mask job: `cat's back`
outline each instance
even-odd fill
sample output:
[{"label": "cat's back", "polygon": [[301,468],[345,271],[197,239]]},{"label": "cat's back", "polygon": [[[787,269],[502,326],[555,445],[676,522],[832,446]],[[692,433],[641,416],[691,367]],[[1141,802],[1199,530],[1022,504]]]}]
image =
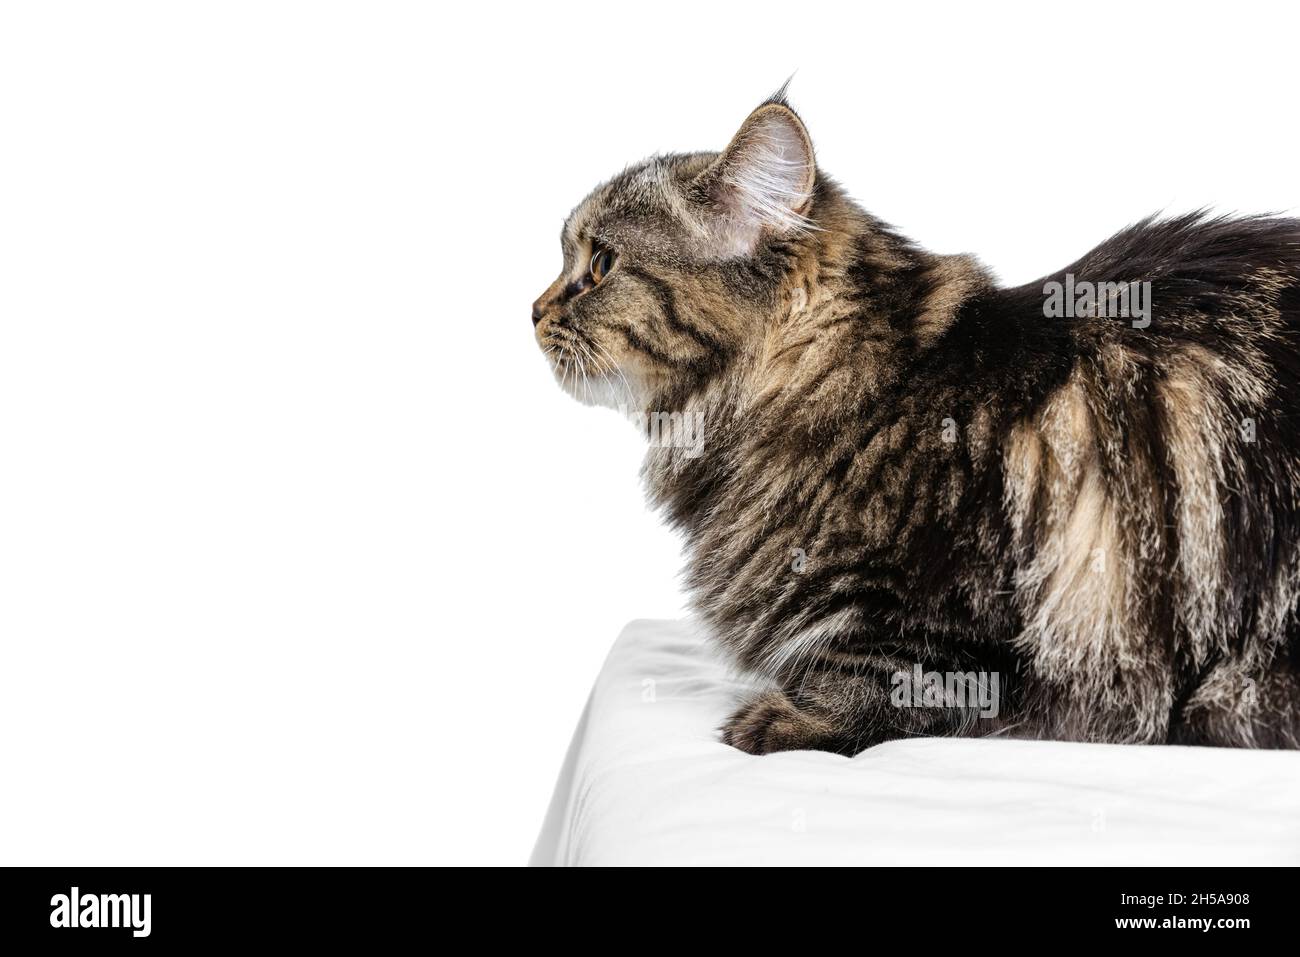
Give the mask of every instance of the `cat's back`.
[{"label": "cat's back", "polygon": [[1283,639],[1285,619],[1295,611],[1300,568],[1300,220],[1270,217],[1216,218],[1193,214],[1172,219],[1143,221],[1115,235],[1065,269],[1038,283],[1001,292],[998,303],[1021,329],[1043,324],[1067,337],[1070,368],[1031,411],[1013,419],[1004,448],[1005,502],[1023,578],[1037,584],[1021,598],[1030,609],[1054,609],[1030,621],[1034,641],[1042,654],[1078,655],[1080,646],[1119,656],[1133,651],[1115,636],[1135,636],[1185,649],[1193,662]]}]

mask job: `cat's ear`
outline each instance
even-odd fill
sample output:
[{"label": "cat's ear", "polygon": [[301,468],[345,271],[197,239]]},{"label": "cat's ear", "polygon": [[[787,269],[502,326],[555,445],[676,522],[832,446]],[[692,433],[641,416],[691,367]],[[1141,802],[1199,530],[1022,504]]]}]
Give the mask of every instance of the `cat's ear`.
[{"label": "cat's ear", "polygon": [[751,254],[764,232],[780,234],[813,228],[805,215],[811,203],[816,173],[812,142],[803,123],[780,94],[753,111],[718,158],[695,179],[695,190],[704,207],[706,229],[725,257]]}]

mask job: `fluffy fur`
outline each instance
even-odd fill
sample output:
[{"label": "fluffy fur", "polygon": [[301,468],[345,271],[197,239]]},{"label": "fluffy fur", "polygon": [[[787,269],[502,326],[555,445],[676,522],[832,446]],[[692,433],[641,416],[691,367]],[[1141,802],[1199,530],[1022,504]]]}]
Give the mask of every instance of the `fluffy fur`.
[{"label": "fluffy fur", "polygon": [[[909,735],[1004,734],[1077,740],[1300,747],[1300,428],[1300,220],[1267,217],[1147,219],[1122,231],[1058,274],[1019,288],[998,288],[976,259],[925,252],[856,206],[815,164],[809,134],[781,95],[756,109],[724,152],[661,156],[632,167],[591,193],[564,225],[564,271],[534,306],[535,331],[561,382],[579,398],[625,407],[644,425],[660,412],[698,417],[705,441],[695,450],[657,437],[643,466],[650,499],[685,536],[693,601],[736,663],[771,680],[771,689],[739,708],[722,729],[725,740],[751,753],[809,747],[851,754],[885,739]],[[890,702],[891,681],[918,662],[929,671],[999,673],[1002,700],[996,719],[960,706],[903,709]],[[1144,329],[1092,302],[1071,319],[1044,316],[1045,283],[1069,274],[1079,281],[1150,283],[1151,321]],[[602,249],[618,257],[599,282],[588,273],[588,260]]]}]

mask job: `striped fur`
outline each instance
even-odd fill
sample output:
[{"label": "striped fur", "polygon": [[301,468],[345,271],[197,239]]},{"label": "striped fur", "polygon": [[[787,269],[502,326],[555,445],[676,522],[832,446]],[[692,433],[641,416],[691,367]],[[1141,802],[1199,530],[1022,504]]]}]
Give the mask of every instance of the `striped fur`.
[{"label": "striped fur", "polygon": [[[757,109],[724,152],[654,157],[602,185],[573,212],[564,229],[565,270],[534,307],[536,334],[563,385],[580,398],[646,413],[669,411],[698,416],[705,426],[702,454],[662,441],[650,446],[643,471],[650,500],[686,537],[692,598],[738,666],[770,679],[771,689],[738,709],[723,729],[724,739],[752,753],[807,747],[852,753],[887,738],[920,734],[1000,734],[1080,740],[1300,747],[1300,221],[1270,217],[1149,219],[1127,228],[1060,273],[1020,288],[999,288],[974,258],[927,253],[854,205],[815,165],[804,125],[780,96]],[[966,708],[900,710],[889,703],[890,677],[920,662],[927,670],[1000,673],[1003,701],[997,719],[978,718]],[[1044,317],[1044,283],[1068,274],[1081,281],[1151,283],[1151,323],[1142,329],[1095,306],[1072,318]],[[597,284],[582,280],[594,245],[617,253],[616,267]]]}]

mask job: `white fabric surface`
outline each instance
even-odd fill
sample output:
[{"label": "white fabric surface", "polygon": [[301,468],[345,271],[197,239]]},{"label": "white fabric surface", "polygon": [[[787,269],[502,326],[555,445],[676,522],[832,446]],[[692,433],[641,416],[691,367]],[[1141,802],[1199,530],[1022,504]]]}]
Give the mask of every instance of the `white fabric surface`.
[{"label": "white fabric surface", "polygon": [[746,689],[715,656],[698,626],[688,622],[636,621],[625,628],[601,671],[567,758],[531,862],[535,865],[1021,864],[1300,864],[1300,753],[1160,746],[1089,745],[992,739],[913,739],[882,744],[851,759],[820,752],[790,752],[754,758],[719,743],[716,730]]}]

